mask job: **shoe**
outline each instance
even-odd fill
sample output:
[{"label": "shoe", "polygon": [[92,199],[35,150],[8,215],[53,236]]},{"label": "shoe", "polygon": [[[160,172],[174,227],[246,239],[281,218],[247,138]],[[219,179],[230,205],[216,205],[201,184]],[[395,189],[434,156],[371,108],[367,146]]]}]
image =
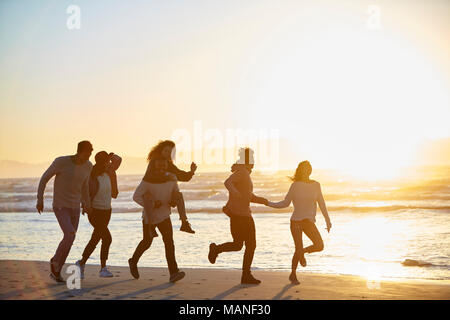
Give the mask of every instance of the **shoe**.
[{"label": "shoe", "polygon": [[217,245],[215,243],[211,243],[209,249],[208,259],[212,265],[213,264],[217,261],[216,260],[218,255],[217,250]]},{"label": "shoe", "polygon": [[184,221],[186,222],[183,222],[180,228],[180,231],[186,232],[188,233],[195,234],[195,232],[191,227],[190,223],[188,221]]},{"label": "shoe", "polygon": [[75,264],[78,268],[79,266],[80,272],[80,278],[83,279],[85,278],[84,272],[85,270],[85,265],[81,265],[80,260],[78,260],[78,262],[77,260]]},{"label": "shoe", "polygon": [[170,282],[174,283],[184,278],[185,277],[185,273],[183,271],[179,271],[171,275],[170,276]]},{"label": "shoe", "polygon": [[297,278],[296,275],[291,273],[289,276],[289,279],[293,285],[299,285],[300,283]]},{"label": "shoe", "polygon": [[113,274],[109,271],[107,267],[104,267],[104,269],[103,267],[99,273],[99,276],[102,277],[113,277]]},{"label": "shoe", "polygon": [[137,263],[136,263],[130,258],[128,261],[130,269],[130,272],[132,276],[136,279],[139,279],[139,274],[137,266]]},{"label": "shoe", "polygon": [[300,256],[299,261],[302,267],[306,267],[307,264],[304,254]]},{"label": "shoe", "polygon": [[51,273],[49,274],[51,275],[49,275],[51,279],[58,283],[58,284],[65,283],[65,280],[61,277],[60,273],[55,273],[57,274]]},{"label": "shoe", "polygon": [[261,281],[253,277],[254,276],[250,273],[248,274],[243,274],[241,278],[241,284],[260,284],[261,282]]}]

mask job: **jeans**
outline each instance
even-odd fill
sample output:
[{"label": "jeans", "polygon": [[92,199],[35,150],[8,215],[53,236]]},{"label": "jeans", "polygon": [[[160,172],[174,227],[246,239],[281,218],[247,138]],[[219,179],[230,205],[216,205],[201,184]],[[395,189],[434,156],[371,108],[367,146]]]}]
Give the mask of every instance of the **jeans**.
[{"label": "jeans", "polygon": [[[170,217],[155,226],[160,230],[165,248],[165,254],[168,266],[169,272],[171,275],[179,271],[175,257],[175,248],[173,238],[173,231],[171,222]],[[150,232],[150,229],[152,226],[143,222],[143,239],[138,245],[133,255],[132,260],[137,263],[144,252],[149,249],[152,243],[153,239]]]},{"label": "jeans", "polygon": [[245,243],[245,250],[242,269],[244,274],[249,274],[256,247],[256,233],[254,221],[251,216],[242,216],[230,215],[230,230],[233,238],[233,242],[229,242],[218,245],[217,250],[218,253],[236,251],[240,251]]},{"label": "jeans", "polygon": [[75,239],[76,234],[78,227],[80,215],[80,208],[64,208],[54,208],[54,212],[61,229],[64,235],[62,240],[61,240],[55,253],[51,260],[51,261],[55,266],[55,271],[60,272],[66,260]]},{"label": "jeans", "polygon": [[102,268],[106,266],[106,262],[108,257],[110,245],[111,245],[112,239],[108,226],[111,216],[111,209],[107,210],[102,210],[93,208],[91,213],[88,215],[88,219],[91,224],[94,228],[91,238],[84,250],[82,255],[83,259],[83,262],[87,261],[90,256],[95,249],[99,241],[102,240],[100,257],[101,263]]}]

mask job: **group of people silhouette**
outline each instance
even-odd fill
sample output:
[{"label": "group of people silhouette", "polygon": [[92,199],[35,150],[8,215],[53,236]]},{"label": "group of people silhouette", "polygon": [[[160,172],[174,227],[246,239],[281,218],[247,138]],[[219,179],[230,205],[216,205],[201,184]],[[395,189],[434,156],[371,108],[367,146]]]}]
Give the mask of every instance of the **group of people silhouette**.
[{"label": "group of people silhouette", "polygon": [[[50,262],[50,278],[59,283],[65,282],[61,275],[61,271],[70,252],[78,228],[80,213],[87,214],[88,220],[94,229],[80,259],[76,263],[80,270],[81,278],[84,278],[85,264],[101,240],[101,259],[100,277],[113,277],[106,264],[112,239],[108,226],[111,216],[111,200],[119,194],[116,172],[121,165],[122,159],[116,154],[103,151],[96,153],[94,166],[89,160],[94,149],[90,141],[82,141],[78,144],[76,154],[56,158],[42,176],[38,185],[36,209],[40,214],[44,208],[44,193],[46,185],[51,178],[55,176],[53,192],[53,210],[64,236]],[[324,246],[320,233],[315,224],[316,209],[318,204],[325,219],[328,233],[332,227],[319,182],[310,179],[312,168],[308,161],[300,162],[293,176],[291,185],[284,199],[278,202],[272,202],[265,198],[254,195],[251,174],[254,167],[254,151],[250,148],[240,148],[238,160],[231,166],[231,174],[224,183],[229,195],[227,202],[222,211],[230,218],[230,228],[232,241],[220,244],[210,243],[208,257],[211,264],[215,264],[219,255],[225,252],[238,251],[245,245],[241,280],[241,284],[257,284],[262,283],[251,274],[251,267],[256,247],[256,235],[255,224],[251,214],[250,203],[258,203],[274,208],[286,208],[293,202],[294,210],[290,220],[290,229],[295,245],[289,280],[294,284],[299,284],[296,274],[299,261],[302,266],[306,266],[305,254],[323,250]],[[170,276],[169,280],[174,283],[184,278],[185,273],[179,269],[176,261],[172,222],[170,216],[172,207],[176,207],[181,221],[180,231],[195,234],[187,218],[184,198],[178,187],[178,181],[190,182],[198,166],[192,162],[189,172],[181,170],[172,162],[172,153],[175,149],[175,143],[170,140],[164,140],[155,145],[148,154],[148,165],[143,178],[134,193],[133,200],[143,207],[142,218],[143,236],[132,256],[128,261],[131,275],[135,278],[139,279],[138,263],[141,256],[151,245],[154,238],[159,236],[156,229],[161,233]],[[302,238],[304,232],[313,244],[304,249]]]}]

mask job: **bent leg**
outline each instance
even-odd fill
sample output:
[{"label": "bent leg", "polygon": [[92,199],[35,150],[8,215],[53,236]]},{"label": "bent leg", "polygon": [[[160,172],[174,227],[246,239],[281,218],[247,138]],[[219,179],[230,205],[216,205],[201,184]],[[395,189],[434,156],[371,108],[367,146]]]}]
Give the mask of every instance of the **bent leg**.
[{"label": "bent leg", "polygon": [[255,226],[253,218],[250,218],[249,220],[244,223],[247,225],[243,226],[246,230],[245,241],[245,251],[243,260],[243,264],[242,271],[243,269],[243,274],[250,274],[252,261],[253,261],[254,254],[256,247],[256,233]]},{"label": "bent leg", "polygon": [[182,193],[178,191],[174,191],[172,194],[172,204],[175,205],[176,205],[180,219],[180,220],[185,221],[187,221],[187,216],[185,206],[185,202]]},{"label": "bent leg", "polygon": [[91,213],[89,214],[88,215],[88,219],[90,223],[94,228],[93,232],[90,239],[85,248],[82,254],[82,257],[81,264],[85,264],[92,253],[95,249],[97,245],[101,238],[101,233],[100,229],[101,227],[99,224],[99,218],[97,210],[93,209]]},{"label": "bent leg", "polygon": [[216,250],[217,248],[217,253],[219,254],[223,252],[228,252],[239,251],[242,249],[244,242],[242,241],[234,241],[232,242],[228,242],[217,245]]},{"label": "bent leg", "polygon": [[319,252],[323,250],[324,246],[324,244],[321,236],[315,224],[311,221],[307,219],[301,221],[302,230],[308,237],[313,243],[313,244],[309,246],[304,249],[304,252],[310,253],[315,252]]},{"label": "bent leg", "polygon": [[136,263],[137,263],[142,255],[146,250],[150,248],[153,238],[150,233],[150,230],[151,226],[143,222],[143,240],[141,240],[136,249],[132,257],[132,260]]},{"label": "bent leg", "polygon": [[218,245],[216,248],[218,254],[225,252],[239,251],[242,249],[244,242],[243,238],[240,231],[241,226],[240,219],[240,218],[235,217],[231,217],[230,220],[230,230],[233,238],[233,242],[228,242]]}]

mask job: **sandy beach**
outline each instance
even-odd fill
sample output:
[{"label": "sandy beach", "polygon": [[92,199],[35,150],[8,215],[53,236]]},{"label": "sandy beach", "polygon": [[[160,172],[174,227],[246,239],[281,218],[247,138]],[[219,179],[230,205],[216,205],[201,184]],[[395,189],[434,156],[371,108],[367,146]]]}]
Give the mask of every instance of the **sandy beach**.
[{"label": "sandy beach", "polygon": [[140,279],[136,280],[132,278],[127,267],[111,267],[114,278],[98,278],[99,265],[86,265],[85,278],[81,283],[81,289],[69,290],[65,284],[56,284],[49,277],[49,266],[47,262],[37,261],[0,260],[0,299],[29,299],[68,300],[77,299],[90,300],[117,299],[168,300],[172,299],[203,300],[241,299],[270,300],[284,299],[297,300],[310,300],[333,299],[341,300],[394,299],[450,299],[450,281],[382,281],[378,283],[369,283],[362,277],[343,275],[330,275],[306,273],[298,273],[301,284],[296,286],[290,284],[287,278],[289,272],[273,271],[254,271],[254,275],[263,281],[260,286],[240,286],[240,271],[236,270],[209,268],[211,269],[195,269],[185,268],[186,278],[174,284],[168,283],[168,272],[166,268],[140,268]]}]

